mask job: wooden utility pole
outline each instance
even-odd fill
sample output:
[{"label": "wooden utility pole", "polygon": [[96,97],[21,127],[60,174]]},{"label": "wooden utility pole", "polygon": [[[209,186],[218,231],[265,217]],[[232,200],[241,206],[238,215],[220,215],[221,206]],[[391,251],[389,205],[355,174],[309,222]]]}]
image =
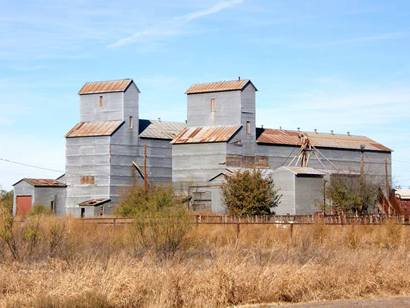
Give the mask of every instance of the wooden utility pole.
[{"label": "wooden utility pole", "polygon": [[146,193],[148,190],[148,181],[147,164],[147,145],[144,145],[144,189]]}]

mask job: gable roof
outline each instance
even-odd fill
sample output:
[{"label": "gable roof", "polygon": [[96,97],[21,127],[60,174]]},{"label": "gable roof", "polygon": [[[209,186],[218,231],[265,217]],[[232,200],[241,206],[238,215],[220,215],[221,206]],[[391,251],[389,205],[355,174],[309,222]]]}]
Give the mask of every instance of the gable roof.
[{"label": "gable roof", "polygon": [[139,135],[141,138],[152,139],[159,139],[172,140],[186,127],[185,123],[177,122],[171,122],[159,120],[151,120],[139,119]]},{"label": "gable roof", "polygon": [[66,134],[66,138],[82,137],[101,136],[111,136],[125,121],[98,121],[96,122],[79,122]]},{"label": "gable roof", "polygon": [[66,184],[61,182],[54,179],[42,179],[28,178],[24,178],[14,184],[12,185],[14,186],[23,181],[24,181],[31,185],[35,187],[66,187]]},{"label": "gable roof", "polygon": [[185,93],[188,94],[204,93],[215,92],[229,91],[242,90],[250,83],[255,89],[257,91],[256,87],[253,84],[249,79],[240,79],[238,80],[222,81],[206,83],[193,84],[187,89]]},{"label": "gable roof", "polygon": [[[92,94],[102,93],[119,92],[125,92],[128,88],[133,82],[133,80],[131,79],[120,79],[122,80],[100,81],[90,82],[86,82],[79,91],[79,95]],[[137,87],[138,93],[139,91]]]},{"label": "gable roof", "polygon": [[171,142],[173,144],[178,144],[201,143],[206,143],[227,142],[240,130],[242,126],[215,126],[211,127],[210,126],[206,127],[192,127],[186,128],[175,137]]},{"label": "gable roof", "polygon": [[391,152],[392,150],[385,146],[365,136],[362,136],[343,134],[319,133],[315,132],[305,132],[288,130],[274,129],[264,129],[258,131],[257,143],[261,144],[284,145],[299,146],[301,145],[299,136],[303,133],[305,135],[309,138],[313,146],[321,148],[336,148],[345,149],[360,150],[362,145],[364,145],[366,151],[372,151]]}]

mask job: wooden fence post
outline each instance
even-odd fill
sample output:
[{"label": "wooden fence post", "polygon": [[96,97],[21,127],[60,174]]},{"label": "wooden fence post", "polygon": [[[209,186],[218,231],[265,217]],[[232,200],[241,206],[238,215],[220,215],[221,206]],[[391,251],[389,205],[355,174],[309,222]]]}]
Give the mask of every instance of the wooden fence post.
[{"label": "wooden fence post", "polygon": [[240,223],[237,223],[236,226],[236,237],[239,238],[240,230]]},{"label": "wooden fence post", "polygon": [[290,239],[294,238],[293,237],[293,227],[294,227],[293,223],[290,223]]}]

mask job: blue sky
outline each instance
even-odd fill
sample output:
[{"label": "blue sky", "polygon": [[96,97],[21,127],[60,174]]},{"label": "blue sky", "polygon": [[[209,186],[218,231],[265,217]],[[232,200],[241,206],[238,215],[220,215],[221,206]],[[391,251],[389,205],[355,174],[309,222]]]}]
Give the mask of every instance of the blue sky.
[{"label": "blue sky", "polygon": [[[141,90],[140,105],[141,118],[149,118],[182,121],[187,118],[184,91],[191,83],[250,77],[259,90],[257,97],[257,124],[275,128],[330,131],[366,135],[394,149],[393,160],[393,179],[395,184],[410,186],[410,60],[410,1],[349,0],[339,1],[246,0],[116,1],[43,1],[0,1],[0,157],[64,171],[64,135],[79,119],[79,101],[76,93],[85,81],[125,78],[133,78]],[[8,190],[12,183],[23,177],[56,177],[58,173],[10,164],[0,160],[0,185]]]}]

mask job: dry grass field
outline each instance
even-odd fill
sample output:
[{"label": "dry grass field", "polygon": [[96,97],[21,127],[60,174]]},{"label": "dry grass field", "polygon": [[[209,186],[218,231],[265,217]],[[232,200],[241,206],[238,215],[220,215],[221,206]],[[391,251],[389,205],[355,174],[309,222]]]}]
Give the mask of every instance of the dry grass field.
[{"label": "dry grass field", "polygon": [[[13,227],[13,232],[7,236],[0,240],[0,306],[9,307],[160,307],[212,307],[256,303],[297,302],[399,295],[410,294],[410,227],[391,224],[379,226],[348,226],[302,225],[294,226],[293,237],[285,226],[242,226],[238,239],[234,226],[200,225],[190,228],[171,253],[162,246],[140,241],[133,225],[116,227],[90,224],[85,224],[77,220],[52,218],[38,216]],[[156,234],[157,239],[167,239],[160,234]],[[176,232],[171,227],[163,232]]]}]

